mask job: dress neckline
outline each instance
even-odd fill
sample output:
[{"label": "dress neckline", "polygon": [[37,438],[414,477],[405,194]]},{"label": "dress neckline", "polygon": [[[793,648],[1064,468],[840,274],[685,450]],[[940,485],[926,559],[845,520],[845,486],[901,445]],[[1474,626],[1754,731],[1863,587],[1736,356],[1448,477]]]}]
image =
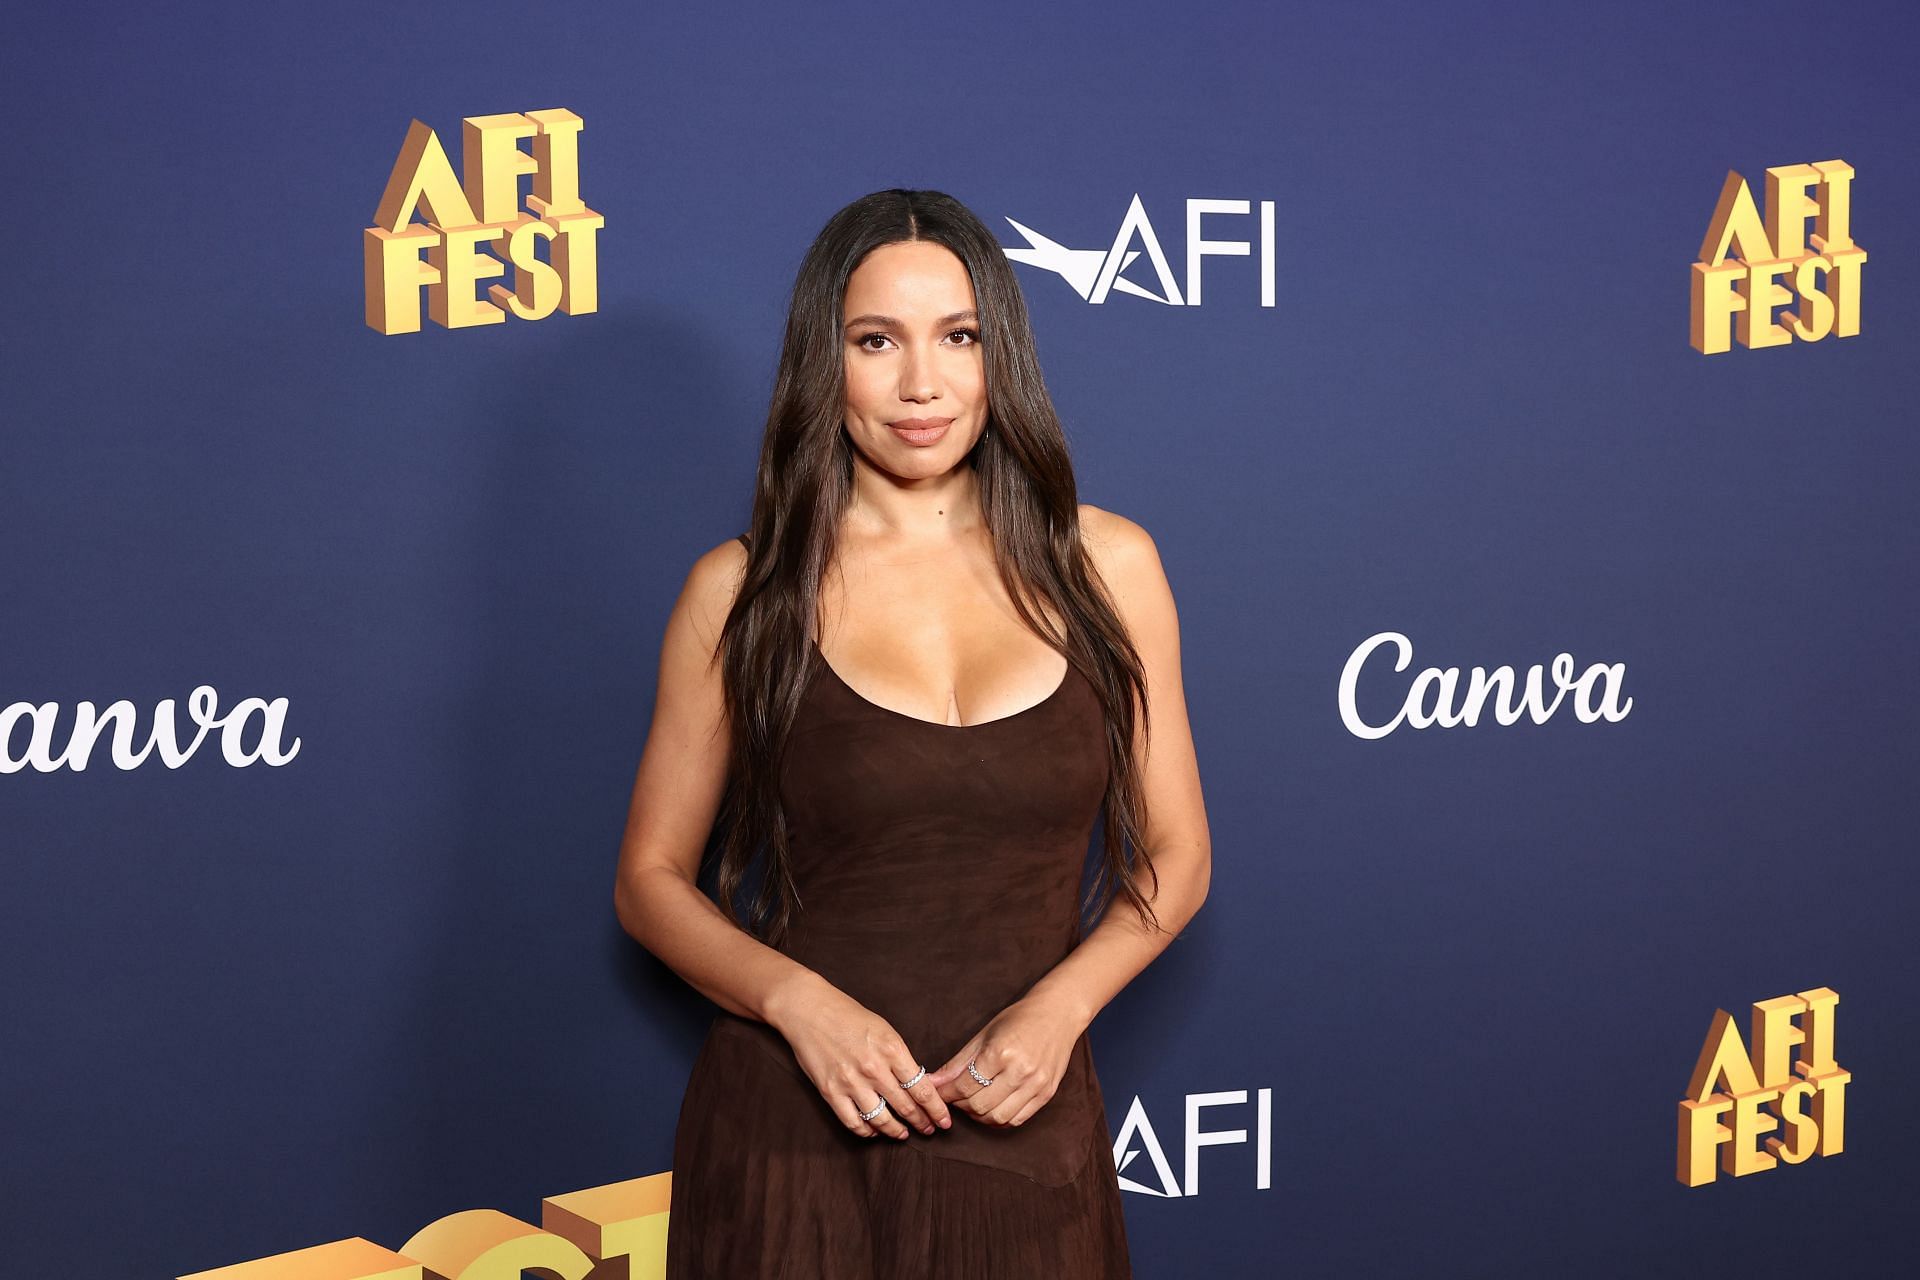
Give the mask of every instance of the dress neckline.
[{"label": "dress neckline", "polygon": [[898,719],[940,730],[952,732],[968,732],[1005,724],[1037,713],[1058,699],[1073,676],[1075,668],[1070,661],[1061,679],[1051,692],[1038,702],[1004,716],[964,725],[955,725],[933,721],[883,706],[860,694],[834,669],[816,640],[810,640],[813,653],[820,666],[830,678],[857,701],[875,710]]}]

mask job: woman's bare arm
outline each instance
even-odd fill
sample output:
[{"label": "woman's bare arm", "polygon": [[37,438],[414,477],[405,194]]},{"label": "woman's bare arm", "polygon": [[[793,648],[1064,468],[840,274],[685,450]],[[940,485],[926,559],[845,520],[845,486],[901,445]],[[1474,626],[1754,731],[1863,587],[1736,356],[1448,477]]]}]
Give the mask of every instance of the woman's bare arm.
[{"label": "woman's bare arm", "polygon": [[[735,926],[697,886],[698,865],[724,795],[730,753],[720,668],[712,659],[744,567],[745,551],[731,540],[696,561],[670,616],[663,644],[653,720],[640,764],[620,855],[615,892],[615,909],[625,930],[700,992],[729,1012],[768,1023],[786,1038],[800,1067],[844,1125],[860,1136],[908,1137],[907,1123],[927,1131],[952,1124],[948,1109],[926,1072],[910,1091],[900,1085],[916,1071],[917,1060],[892,1025],[811,970]],[[877,1095],[891,1107],[869,1122],[860,1117]]]},{"label": "woman's bare arm", "polygon": [[1118,897],[1073,952],[1037,983],[1029,995],[1054,1000],[1083,1027],[1184,930],[1208,895],[1211,876],[1211,838],[1185,700],[1176,605],[1153,539],[1137,523],[1098,508],[1082,505],[1083,534],[1145,667],[1152,714],[1152,737],[1136,724],[1135,751],[1140,761],[1146,823],[1142,838],[1159,878],[1156,895],[1153,876],[1142,875],[1140,886],[1160,920],[1158,932],[1143,923],[1129,903]]},{"label": "woman's bare arm", "polygon": [[739,541],[731,540],[703,555],[692,568],[665,628],[652,722],[642,754],[619,855],[614,901],[621,927],[708,999],[730,1012],[778,1026],[788,998],[824,981],[816,973],[754,938],[732,923],[697,885],[698,865],[723,797],[729,763],[730,729],[724,718],[721,667],[712,660],[747,558]]}]

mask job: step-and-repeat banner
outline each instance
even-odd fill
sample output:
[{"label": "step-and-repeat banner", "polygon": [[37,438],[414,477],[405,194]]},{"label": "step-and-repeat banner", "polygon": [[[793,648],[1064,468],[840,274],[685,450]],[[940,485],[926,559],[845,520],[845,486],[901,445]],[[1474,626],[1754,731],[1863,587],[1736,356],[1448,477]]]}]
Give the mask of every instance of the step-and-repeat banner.
[{"label": "step-and-repeat banner", "polygon": [[1187,690],[1215,845],[1211,900],[1092,1028],[1137,1276],[1880,1276],[1910,1256],[1920,985],[1914,941],[1917,575],[1915,22],[1910,6],[999,5],[905,9],[403,6],[51,6],[14,21],[5,96],[14,122],[0,470],[0,1001],[7,1275],[369,1278],[659,1275],[677,1107],[712,1006],[622,932],[612,910],[613,866],[668,610],[692,560],[743,528],[785,305],[802,252],[834,209],[886,186],[949,191],[989,223],[1016,267],[1086,500],[1152,533],[1181,606]]}]

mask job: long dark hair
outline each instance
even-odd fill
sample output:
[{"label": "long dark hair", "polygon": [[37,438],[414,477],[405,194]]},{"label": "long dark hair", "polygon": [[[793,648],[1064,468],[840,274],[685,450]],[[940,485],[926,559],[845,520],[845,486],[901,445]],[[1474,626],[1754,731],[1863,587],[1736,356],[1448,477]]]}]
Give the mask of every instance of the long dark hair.
[{"label": "long dark hair", "polygon": [[[757,469],[744,576],[720,641],[732,745],[731,773],[721,811],[717,882],[719,904],[732,921],[777,947],[797,910],[804,909],[793,881],[777,781],[785,740],[807,683],[819,592],[852,491],[853,451],[845,432],[844,299],[850,275],[873,249],[898,242],[929,241],[945,246],[965,265],[975,293],[988,405],[988,424],[970,456],[1000,575],[1021,618],[1088,678],[1104,706],[1110,767],[1104,807],[1104,855],[1075,927],[1075,942],[1118,892],[1158,928],[1157,916],[1136,883],[1135,858],[1157,879],[1142,843],[1142,805],[1133,750],[1136,710],[1148,724],[1143,666],[1081,541],[1076,486],[1065,438],[1041,374],[1024,300],[1007,256],[983,223],[957,199],[938,191],[891,189],[859,198],[832,216],[807,252],[795,282]],[[763,850],[767,858],[745,922],[734,905],[749,869]],[[1030,604],[1044,600],[1063,623],[1057,629]]]}]

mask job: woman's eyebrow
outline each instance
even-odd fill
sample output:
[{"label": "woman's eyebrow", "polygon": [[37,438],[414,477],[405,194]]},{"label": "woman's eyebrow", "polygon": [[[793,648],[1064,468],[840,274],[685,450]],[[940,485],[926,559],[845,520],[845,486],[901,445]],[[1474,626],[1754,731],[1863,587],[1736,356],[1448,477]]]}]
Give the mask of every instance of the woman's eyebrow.
[{"label": "woman's eyebrow", "polygon": [[[847,321],[845,327],[849,329],[861,325],[872,324],[895,328],[904,327],[901,321],[894,317],[875,314],[866,314]],[[941,317],[933,323],[938,327],[978,319],[977,310],[968,309]]]}]

